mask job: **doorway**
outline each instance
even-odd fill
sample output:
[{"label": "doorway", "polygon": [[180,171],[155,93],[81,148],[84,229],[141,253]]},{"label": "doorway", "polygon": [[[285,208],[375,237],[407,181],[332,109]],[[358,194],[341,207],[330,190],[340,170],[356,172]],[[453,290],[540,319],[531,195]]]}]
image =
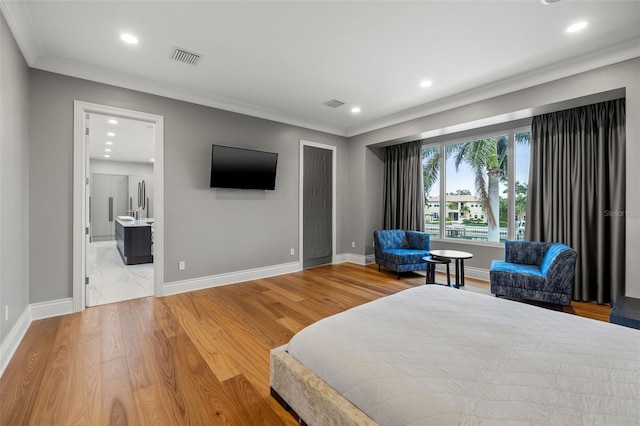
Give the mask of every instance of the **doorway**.
[{"label": "doorway", "polygon": [[302,267],[307,268],[335,262],[336,240],[336,147],[301,140],[300,152],[300,248]]},{"label": "doorway", "polygon": [[163,117],[144,113],[76,101],[74,115],[75,126],[74,139],[74,309],[77,313],[86,307],[153,295],[161,296],[163,248],[162,242],[163,146]]},{"label": "doorway", "polygon": [[[87,307],[144,297],[153,295],[153,214],[154,124],[144,121],[93,113],[89,113],[87,118],[88,130],[87,140],[89,156],[88,182],[89,206],[88,224],[90,237],[86,250],[86,270],[87,279],[85,297]],[[131,253],[134,247],[137,253]]]}]

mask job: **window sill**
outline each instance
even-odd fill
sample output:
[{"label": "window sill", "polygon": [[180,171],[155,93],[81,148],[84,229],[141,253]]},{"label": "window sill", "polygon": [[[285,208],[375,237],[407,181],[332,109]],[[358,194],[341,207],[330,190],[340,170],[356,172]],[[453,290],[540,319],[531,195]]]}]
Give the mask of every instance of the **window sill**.
[{"label": "window sill", "polygon": [[504,248],[504,242],[493,242],[473,240],[466,240],[446,238],[439,238],[431,237],[430,240],[433,243],[437,242],[438,243],[454,244],[463,245],[478,246],[496,248]]}]

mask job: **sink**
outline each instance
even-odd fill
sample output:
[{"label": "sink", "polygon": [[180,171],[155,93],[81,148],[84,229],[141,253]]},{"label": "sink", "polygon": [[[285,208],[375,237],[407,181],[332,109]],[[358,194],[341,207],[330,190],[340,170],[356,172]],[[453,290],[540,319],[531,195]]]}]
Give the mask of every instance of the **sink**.
[{"label": "sink", "polygon": [[127,221],[133,221],[134,219],[134,217],[130,216],[117,216],[117,219]]}]

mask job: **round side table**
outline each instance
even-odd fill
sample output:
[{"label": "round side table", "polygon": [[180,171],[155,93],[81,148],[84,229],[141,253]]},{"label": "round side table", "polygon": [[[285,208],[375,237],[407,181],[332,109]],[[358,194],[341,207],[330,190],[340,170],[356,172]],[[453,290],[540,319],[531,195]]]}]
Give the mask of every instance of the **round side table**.
[{"label": "round side table", "polygon": [[[435,271],[436,265],[441,264],[446,264],[447,274],[447,286],[451,286],[450,273],[449,266],[452,260],[445,258],[435,258],[431,256],[426,256],[421,259],[427,263],[426,272],[426,277],[425,284],[441,284],[435,282]],[[440,285],[445,285],[444,283]]]}]

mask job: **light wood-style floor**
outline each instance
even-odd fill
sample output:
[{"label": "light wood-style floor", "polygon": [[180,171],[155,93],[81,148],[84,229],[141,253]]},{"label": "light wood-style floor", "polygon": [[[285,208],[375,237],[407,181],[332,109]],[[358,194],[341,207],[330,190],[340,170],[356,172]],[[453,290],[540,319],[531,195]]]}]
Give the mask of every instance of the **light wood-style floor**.
[{"label": "light wood-style floor", "polygon": [[[82,313],[34,321],[0,380],[0,425],[153,425],[157,424],[232,425],[295,425],[293,418],[269,396],[269,350],[289,341],[295,332],[320,319],[366,302],[424,283],[424,276],[409,273],[396,280],[396,275],[384,270],[379,274],[375,265],[365,267],[347,263],[320,267],[292,274],[160,298],[146,298],[89,308]],[[610,307],[587,303],[574,303],[569,311],[576,314],[607,321]],[[467,279],[467,290],[488,291],[488,283]]]}]

